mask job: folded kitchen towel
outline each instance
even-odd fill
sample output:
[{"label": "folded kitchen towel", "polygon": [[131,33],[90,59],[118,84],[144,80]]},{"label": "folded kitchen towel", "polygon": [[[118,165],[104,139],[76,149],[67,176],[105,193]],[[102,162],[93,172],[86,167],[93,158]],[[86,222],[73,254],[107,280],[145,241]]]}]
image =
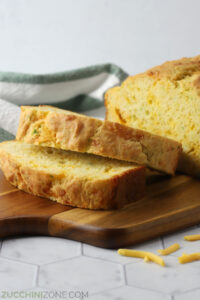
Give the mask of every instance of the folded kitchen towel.
[{"label": "folded kitchen towel", "polygon": [[129,75],[116,65],[110,64],[103,64],[70,71],[63,72],[52,74],[36,75],[7,72],[0,72],[0,141],[12,139],[16,133],[20,112],[20,105],[36,105],[43,104],[57,106],[57,107],[87,114],[98,117],[104,117],[103,112],[103,96],[105,91],[109,88],[120,83]]}]

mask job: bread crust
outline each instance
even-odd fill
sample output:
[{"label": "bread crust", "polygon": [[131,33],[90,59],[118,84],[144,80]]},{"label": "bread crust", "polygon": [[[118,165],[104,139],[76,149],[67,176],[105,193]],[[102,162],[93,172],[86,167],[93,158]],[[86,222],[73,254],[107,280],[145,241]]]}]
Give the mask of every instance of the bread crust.
[{"label": "bread crust", "polygon": [[[166,79],[171,81],[175,84],[180,80],[181,80],[188,76],[193,76],[193,87],[195,91],[196,89],[197,94],[200,95],[200,55],[197,56],[189,58],[185,57],[177,60],[169,61],[166,62],[160,65],[154,67],[150,69],[145,72],[132,76],[128,76],[126,80],[121,84],[126,86],[126,82],[130,81],[134,81],[136,78],[141,77],[147,77],[151,78],[155,80]],[[105,99],[108,97],[105,93]],[[105,102],[105,107],[106,105],[106,100]],[[111,87],[110,92],[112,89]]]},{"label": "bread crust", "polygon": [[69,174],[64,176],[55,175],[37,169],[31,168],[18,162],[14,156],[0,149],[0,164],[6,178],[11,184],[26,192],[43,197],[48,198],[62,204],[77,207],[91,209],[99,209],[103,210],[119,208],[127,204],[135,201],[139,199],[144,195],[145,187],[145,168],[141,166],[131,169],[107,179],[97,180],[84,180],[79,177],[75,177]]},{"label": "bread crust", "polygon": [[[186,76],[190,76],[195,75],[194,77],[193,84],[194,90],[195,88],[197,92],[200,96],[200,55],[190,58],[184,57],[180,59],[171,61],[168,61],[162,64],[149,69],[147,71],[132,76],[128,76],[122,83],[122,86],[125,86],[129,81],[133,81],[138,78],[141,77],[148,77],[154,79],[166,79],[170,80],[174,82],[184,79]],[[114,92],[115,90],[121,88],[118,86],[111,88],[105,93],[104,99],[104,103],[106,108],[108,107],[109,95],[109,94]],[[106,109],[106,119],[108,119],[107,117],[108,113],[108,109]]]},{"label": "bread crust", "polygon": [[152,68],[148,70],[144,73],[143,74],[151,77],[160,78],[166,78],[172,81],[174,81],[181,80],[187,76],[191,76],[196,73],[199,74],[200,72],[200,56],[196,56],[194,57],[188,58],[184,57],[184,58],[178,60],[168,61],[158,66]]},{"label": "bread crust", "polygon": [[[164,62],[163,64],[153,67],[142,73],[137,74],[132,76],[128,76],[121,85],[124,85],[126,81],[133,80],[135,80],[135,78],[142,77],[150,77],[156,79],[161,79],[163,78],[168,79],[175,82],[176,81],[181,80],[188,76],[193,76],[191,75],[197,74],[199,79],[200,71],[200,55],[193,57],[190,58],[186,57],[181,58],[181,59]],[[199,89],[199,80],[197,80],[197,85]],[[112,90],[114,88],[112,88],[108,90]]]},{"label": "bread crust", "polygon": [[[171,174],[175,172],[181,150],[181,144],[172,140],[149,133],[145,131],[125,126],[118,123],[107,121],[103,121],[71,112],[66,112],[55,108],[53,111],[37,110],[37,107],[22,107],[19,126],[17,134],[17,140],[27,143],[38,145],[58,148],[59,149],[90,153],[98,155],[136,163],[143,165]],[[36,134],[33,133],[36,129]],[[49,106],[42,106],[48,108]]]}]

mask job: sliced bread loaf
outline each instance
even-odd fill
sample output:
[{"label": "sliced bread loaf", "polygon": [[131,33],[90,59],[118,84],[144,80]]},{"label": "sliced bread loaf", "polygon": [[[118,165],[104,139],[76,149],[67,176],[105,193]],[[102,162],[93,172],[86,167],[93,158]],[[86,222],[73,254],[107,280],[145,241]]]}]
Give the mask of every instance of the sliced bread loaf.
[{"label": "sliced bread loaf", "polygon": [[8,181],[15,186],[25,191],[33,194],[51,199],[63,204],[84,208],[95,209],[109,209],[121,207],[140,198],[144,194],[145,180],[145,168],[131,163],[110,159],[88,154],[78,153],[33,145],[26,144],[14,141],[4,142],[0,144],[0,165]]},{"label": "sliced bread loaf", "polygon": [[183,153],[179,162],[179,170],[191,175],[200,176],[200,56],[192,58],[185,58],[175,61],[167,62],[144,73],[135,76],[129,77],[124,81],[120,87],[115,87],[107,91],[105,98],[105,102],[107,110],[106,118],[111,121],[120,123],[132,127],[148,131],[152,133],[171,138],[181,143],[183,147]]},{"label": "sliced bread loaf", "polygon": [[35,106],[23,106],[21,109],[21,114],[18,132],[17,133],[17,140],[27,143],[67,150],[90,153],[103,156],[132,162],[147,166],[170,174],[174,174],[181,149],[181,145],[175,141],[148,133],[148,132],[136,129],[108,121],[104,121],[67,111],[47,106],[33,107]]}]

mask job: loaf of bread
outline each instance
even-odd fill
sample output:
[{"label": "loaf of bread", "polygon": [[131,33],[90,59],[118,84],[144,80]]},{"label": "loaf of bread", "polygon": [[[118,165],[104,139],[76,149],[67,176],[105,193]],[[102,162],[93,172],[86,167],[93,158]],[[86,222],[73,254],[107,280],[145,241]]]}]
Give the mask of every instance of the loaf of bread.
[{"label": "loaf of bread", "polygon": [[130,163],[88,154],[84,154],[27,144],[14,141],[0,143],[0,165],[5,176],[10,183],[27,192],[36,195],[52,199],[62,204],[91,209],[109,209],[121,207],[140,198],[144,194],[145,182],[145,167],[134,165]]},{"label": "loaf of bread", "polygon": [[18,132],[17,133],[17,140],[27,143],[67,150],[90,153],[103,156],[136,163],[150,167],[170,174],[174,174],[181,149],[181,145],[175,141],[148,133],[148,132],[136,129],[108,121],[104,121],[67,111],[48,106],[42,106],[38,107],[30,106],[25,106],[21,108],[21,114]]},{"label": "loaf of bread", "polygon": [[174,139],[182,144],[183,152],[179,161],[178,169],[184,173],[193,175],[200,176],[200,56],[192,58],[184,58],[179,60],[167,62],[144,73],[135,76],[129,77],[124,81],[120,87],[115,87],[108,90],[105,96],[105,103],[107,111],[106,115],[106,119],[113,122],[117,122],[128,126],[148,131],[155,134]]}]

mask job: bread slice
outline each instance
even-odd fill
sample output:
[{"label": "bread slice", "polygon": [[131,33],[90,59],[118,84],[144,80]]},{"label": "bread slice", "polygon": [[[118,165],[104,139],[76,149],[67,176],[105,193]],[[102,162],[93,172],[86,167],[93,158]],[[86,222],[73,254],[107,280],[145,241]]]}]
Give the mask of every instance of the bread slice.
[{"label": "bread slice", "polygon": [[144,73],[135,76],[129,77],[124,81],[120,87],[115,87],[107,91],[105,98],[105,103],[107,111],[106,115],[106,119],[111,121],[120,123],[132,127],[148,131],[152,133],[171,138],[181,143],[183,147],[183,153],[180,159],[178,169],[183,172],[191,175],[200,176],[200,56],[192,58],[184,58],[179,60],[167,62]]},{"label": "bread slice", "polygon": [[21,114],[18,132],[17,133],[17,140],[38,145],[89,153],[132,162],[147,166],[173,175],[177,165],[178,159],[181,149],[181,145],[174,141],[136,129],[108,121],[104,121],[67,111],[47,106],[33,107],[24,105],[21,109]]},{"label": "bread slice", "polygon": [[92,155],[72,152],[26,144],[15,141],[6,142],[0,143],[0,164],[5,176],[10,183],[25,191],[38,196],[49,198],[63,204],[84,208],[95,209],[109,209],[121,207],[140,198],[144,194],[145,180],[145,167],[134,165],[130,163]]}]

